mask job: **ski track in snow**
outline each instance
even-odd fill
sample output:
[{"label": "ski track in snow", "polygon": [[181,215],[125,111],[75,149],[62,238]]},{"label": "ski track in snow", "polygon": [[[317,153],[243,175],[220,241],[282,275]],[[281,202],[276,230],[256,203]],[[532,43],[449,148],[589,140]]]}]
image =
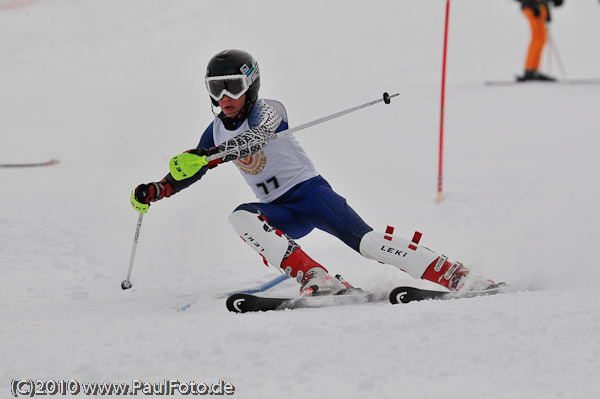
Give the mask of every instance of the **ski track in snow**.
[{"label": "ski track in snow", "polygon": [[[439,90],[445,1],[346,3],[264,1],[256,4],[158,0],[96,1],[39,0],[28,2],[0,1],[0,163],[32,163],[58,157],[60,164],[39,168],[1,168],[0,223],[0,396],[8,398],[12,379],[75,379],[81,382],[159,382],[169,379],[213,383],[220,379],[235,385],[234,398],[398,398],[594,398],[600,389],[600,331],[599,269],[595,250],[600,240],[597,177],[597,107],[600,85],[485,87],[483,81],[509,79],[522,68],[529,30],[516,2],[453,1],[451,8],[446,98],[444,200],[435,204],[439,123]],[[184,192],[153,205],[142,226],[130,291],[119,288],[127,270],[137,215],[129,206],[129,193],[137,184],[163,178],[171,156],[195,146],[212,115],[202,79],[206,62],[215,52],[230,47],[248,49],[261,63],[261,96],[283,101],[293,126],[378,98],[383,91],[401,93],[389,106],[377,105],[295,134],[322,173],[374,229],[395,225],[397,235],[410,238],[415,230],[423,232],[422,244],[461,261],[483,276],[510,283],[517,292],[489,297],[392,305],[384,303],[239,315],[227,312],[221,294],[261,284],[277,276],[237,238],[225,219],[237,205],[254,199],[232,166],[221,166]],[[551,34],[571,78],[599,78],[600,65],[599,37],[600,3],[581,0],[554,10]],[[401,271],[366,260],[322,232],[315,232],[299,241],[308,254],[364,290],[381,291],[412,282]],[[294,295],[298,288],[290,279],[266,294]],[[541,69],[558,76],[556,58],[551,65],[546,52]]]}]

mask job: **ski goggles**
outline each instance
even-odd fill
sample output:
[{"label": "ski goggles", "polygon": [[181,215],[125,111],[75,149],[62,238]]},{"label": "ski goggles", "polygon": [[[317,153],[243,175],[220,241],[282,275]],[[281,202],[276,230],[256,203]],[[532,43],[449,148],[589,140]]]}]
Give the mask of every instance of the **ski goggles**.
[{"label": "ski goggles", "polygon": [[232,99],[239,99],[249,88],[252,83],[251,77],[246,75],[229,75],[223,76],[209,77],[205,79],[206,84],[210,97],[216,101],[221,100],[225,94]]}]

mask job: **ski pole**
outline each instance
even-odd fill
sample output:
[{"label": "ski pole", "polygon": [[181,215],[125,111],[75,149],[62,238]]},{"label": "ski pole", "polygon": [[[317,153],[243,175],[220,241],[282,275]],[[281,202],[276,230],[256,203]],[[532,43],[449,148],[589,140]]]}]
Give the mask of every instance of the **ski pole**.
[{"label": "ski pole", "polygon": [[270,281],[256,287],[234,291],[228,292],[220,295],[219,298],[225,298],[238,293],[252,294],[266,291],[284,281],[288,279],[289,275],[283,274],[278,276]]},{"label": "ski pole", "polygon": [[548,26],[547,28],[547,32],[550,51],[549,58],[550,60],[552,57],[552,55],[554,55],[557,61],[558,66],[563,79],[568,79],[568,77],[563,63],[557,47],[553,38],[550,30]]},{"label": "ski pole", "polygon": [[[214,160],[226,157],[227,155],[238,152],[238,148],[234,148],[205,157],[200,157],[194,154],[186,153],[180,154],[170,159],[169,167],[171,174],[175,180],[180,181],[188,178],[196,173],[205,165]],[[275,139],[289,135],[293,133],[339,117],[373,105],[382,102],[390,105],[391,99],[399,95],[399,93],[390,95],[385,91],[382,98],[335,113],[278,133],[270,137],[269,140]]]},{"label": "ski pole", "polygon": [[45,162],[23,163],[14,163],[0,164],[1,169],[2,168],[9,168],[26,167],[30,167],[49,166],[54,165],[59,163],[60,162],[56,159],[52,159],[50,160]]},{"label": "ski pole", "polygon": [[138,218],[136,230],[134,238],[134,241],[132,249],[127,277],[121,284],[121,288],[124,290],[131,288],[132,286],[130,279],[134,262],[137,245],[140,231],[144,214],[140,213]]},{"label": "ski pole", "polygon": [[[399,95],[399,93],[397,93],[390,95],[385,91],[382,98],[335,113],[315,120],[278,133],[270,138],[273,139],[286,136],[298,131],[303,130],[308,128],[325,122],[339,117],[376,104],[382,102],[390,105],[391,99]],[[207,161],[211,161],[225,156],[235,151],[235,150],[218,153],[207,157]]]}]

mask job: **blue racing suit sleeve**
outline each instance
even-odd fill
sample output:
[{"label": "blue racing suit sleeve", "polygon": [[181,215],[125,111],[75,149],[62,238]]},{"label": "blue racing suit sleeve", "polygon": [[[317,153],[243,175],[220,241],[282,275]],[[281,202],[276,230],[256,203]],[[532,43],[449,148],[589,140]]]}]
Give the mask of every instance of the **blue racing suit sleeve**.
[{"label": "blue racing suit sleeve", "polygon": [[[190,178],[178,181],[174,179],[170,172],[165,178],[173,187],[173,193],[176,193],[188,187],[202,178],[206,173],[207,169],[205,168]],[[214,145],[213,128],[213,123],[211,123],[206,129],[202,135],[199,143],[197,149],[203,148],[208,150],[216,145]]]},{"label": "blue racing suit sleeve", "polygon": [[289,126],[287,121],[282,121],[278,127],[275,131],[275,133],[278,133],[283,131],[288,130]]},{"label": "blue racing suit sleeve", "polygon": [[213,121],[207,128],[204,132],[197,147],[197,149],[203,148],[207,150],[215,146],[213,131],[213,127],[214,123]]}]

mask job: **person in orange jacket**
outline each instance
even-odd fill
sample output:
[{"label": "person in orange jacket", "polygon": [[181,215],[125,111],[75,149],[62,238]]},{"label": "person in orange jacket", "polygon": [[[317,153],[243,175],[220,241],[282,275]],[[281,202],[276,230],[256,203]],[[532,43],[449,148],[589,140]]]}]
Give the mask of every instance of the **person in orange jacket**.
[{"label": "person in orange jacket", "polygon": [[541,61],[543,49],[547,41],[547,25],[551,20],[550,10],[548,5],[551,1],[556,6],[561,6],[564,0],[517,0],[521,3],[523,12],[529,23],[531,31],[531,39],[525,63],[525,70],[523,75],[517,77],[517,81],[530,81],[534,80],[541,81],[556,81],[556,78],[540,73],[539,68]]}]

